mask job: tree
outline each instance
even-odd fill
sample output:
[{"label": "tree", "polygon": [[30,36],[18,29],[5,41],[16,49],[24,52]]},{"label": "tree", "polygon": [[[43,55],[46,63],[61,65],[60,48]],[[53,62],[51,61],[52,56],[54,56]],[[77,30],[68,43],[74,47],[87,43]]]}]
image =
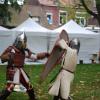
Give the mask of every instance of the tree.
[{"label": "tree", "polygon": [[70,7],[66,7],[66,9],[68,13],[68,17],[67,18],[68,20],[73,19],[75,19],[76,11],[75,7],[73,6],[68,6]]},{"label": "tree", "polygon": [[[82,4],[86,10],[90,15],[94,16],[94,19],[95,17],[98,21],[100,27],[100,0],[95,0],[96,5],[97,13],[93,12],[90,8],[89,10],[88,4],[87,6],[85,0],[80,0]],[[92,1],[93,1],[94,0],[92,0]]]},{"label": "tree", "polygon": [[11,21],[11,18],[12,14],[11,9],[13,8],[15,11],[20,12],[21,8],[22,7],[18,4],[17,0],[2,0],[5,2],[2,4],[0,4],[0,24],[6,25],[5,24],[8,22],[6,21]]},{"label": "tree", "polygon": [[[82,25],[83,27],[86,23],[85,24],[86,20],[89,16],[89,14],[85,11],[84,7],[80,5],[80,0],[71,0],[72,2],[68,4],[65,2],[66,3],[58,2],[58,6],[61,10],[62,7],[64,11],[65,10],[67,13],[66,21],[67,20],[68,20],[72,19],[76,21],[77,23]],[[87,4],[89,4],[88,1]],[[62,0],[57,0],[60,1]],[[83,24],[82,22],[83,20]]]},{"label": "tree", "polygon": [[60,10],[65,11],[66,11],[66,16],[67,17],[63,16],[64,23],[63,24],[67,23],[65,22],[71,19],[75,19],[75,16],[76,10],[74,6],[76,6],[71,4],[66,4],[66,2],[64,3],[63,4],[61,0],[56,0],[56,1],[58,5],[57,5]]}]

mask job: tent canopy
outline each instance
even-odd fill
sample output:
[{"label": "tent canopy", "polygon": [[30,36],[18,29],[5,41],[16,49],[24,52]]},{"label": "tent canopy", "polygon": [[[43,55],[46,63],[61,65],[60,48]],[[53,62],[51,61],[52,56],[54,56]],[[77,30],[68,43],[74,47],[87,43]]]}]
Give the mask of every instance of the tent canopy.
[{"label": "tent canopy", "polygon": [[0,31],[7,31],[10,30],[4,27],[0,26]]},{"label": "tent canopy", "polygon": [[[55,34],[52,35],[52,36],[54,35],[54,37],[58,37],[62,30],[65,30],[68,34],[70,39],[75,38],[79,38],[81,46],[80,44],[80,50],[78,56],[78,62],[81,60],[83,60],[84,63],[90,63],[90,54],[92,54],[98,51],[99,49],[99,37],[98,39],[99,34],[91,31],[90,30],[86,30],[86,29],[82,27],[72,20],[69,21],[69,22],[62,26],[54,30]],[[49,44],[51,44],[50,48],[52,48],[52,44],[54,44],[54,41],[57,39],[52,39],[51,43]]]},{"label": "tent canopy", "polygon": [[11,34],[10,30],[4,27],[0,26],[0,36],[6,36],[11,35]]},{"label": "tent canopy", "polygon": [[84,37],[91,36],[92,37],[98,35],[98,34],[91,31],[87,30],[79,25],[75,22],[72,20],[69,21],[69,22],[62,26],[54,30],[55,33],[60,33],[63,29],[67,31],[65,32],[68,32],[69,36],[78,37]]},{"label": "tent canopy", "polygon": [[17,27],[13,29],[12,30],[13,34],[14,32],[13,37],[13,39],[14,41],[17,35],[18,34],[22,32],[25,32],[28,39],[28,46],[32,51],[36,53],[41,52],[47,51],[47,50],[49,43],[48,44],[49,40],[48,37],[49,39],[49,35],[51,32],[52,31],[48,29],[44,27],[43,27],[30,18],[29,18]]},{"label": "tent canopy", "polygon": [[4,49],[8,47],[8,46],[12,44],[12,35],[10,30],[1,26],[0,27],[0,55],[4,50]]},{"label": "tent canopy", "polygon": [[17,27],[11,30],[13,31],[22,32],[26,32],[26,35],[28,32],[28,35],[32,35],[33,37],[33,35],[36,36],[34,35],[38,36],[36,35],[43,36],[47,36],[48,34],[49,32],[50,34],[50,30],[40,25],[30,18],[29,18]]}]

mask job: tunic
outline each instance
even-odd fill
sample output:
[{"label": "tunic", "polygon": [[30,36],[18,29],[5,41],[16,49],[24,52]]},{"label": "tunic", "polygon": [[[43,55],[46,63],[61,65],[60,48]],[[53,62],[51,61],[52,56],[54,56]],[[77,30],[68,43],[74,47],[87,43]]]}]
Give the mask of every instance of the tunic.
[{"label": "tunic", "polygon": [[77,60],[77,51],[76,50],[71,48],[66,44],[65,43],[62,39],[61,42],[59,44],[61,45],[62,49],[66,49],[67,50],[65,56],[63,58],[62,62],[63,64],[61,66],[61,70],[58,75],[55,81],[52,85],[50,89],[49,90],[49,94],[51,95],[58,96],[59,92],[60,92],[61,97],[64,99],[68,99],[68,98],[70,91],[70,87],[72,80],[73,82],[74,76],[74,72],[76,68]]}]

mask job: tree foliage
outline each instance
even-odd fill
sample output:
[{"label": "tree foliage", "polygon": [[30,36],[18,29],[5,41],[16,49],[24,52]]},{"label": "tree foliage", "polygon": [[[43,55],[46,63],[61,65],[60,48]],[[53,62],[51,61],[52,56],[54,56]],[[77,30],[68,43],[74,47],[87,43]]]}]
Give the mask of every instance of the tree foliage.
[{"label": "tree foliage", "polygon": [[[18,6],[17,0],[5,0],[4,4],[0,4],[0,18],[1,24],[6,24],[7,21],[11,21],[11,17],[12,15],[11,9],[13,9],[18,12],[21,10],[21,6],[19,4]],[[9,1],[10,3],[11,4],[8,3]]]},{"label": "tree foliage", "polygon": [[92,9],[89,8],[86,2],[88,0],[84,1],[86,0],[80,0],[82,4],[86,10],[90,15],[94,16],[94,19],[95,17],[98,21],[98,22],[100,26],[100,0],[95,0],[97,12],[93,12]]},{"label": "tree foliage", "polygon": [[73,19],[75,19],[76,11],[77,10],[73,7],[67,7],[68,16],[67,17],[68,20]]}]

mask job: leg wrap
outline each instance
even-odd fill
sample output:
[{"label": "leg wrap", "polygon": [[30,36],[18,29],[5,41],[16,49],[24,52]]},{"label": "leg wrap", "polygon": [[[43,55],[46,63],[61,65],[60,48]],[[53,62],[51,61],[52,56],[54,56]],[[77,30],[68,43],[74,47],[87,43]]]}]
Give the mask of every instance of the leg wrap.
[{"label": "leg wrap", "polygon": [[20,80],[22,84],[27,90],[27,92],[29,96],[30,100],[36,100],[35,97],[34,91],[31,84],[29,83],[31,82],[27,82],[23,76],[22,74],[21,79],[22,80]]},{"label": "leg wrap", "polygon": [[59,100],[59,96],[54,96],[53,100]]},{"label": "leg wrap", "polygon": [[[53,100],[60,100],[58,99],[62,100],[66,100],[68,99],[64,99],[58,96],[54,96]],[[69,98],[68,100],[70,100]]]},{"label": "leg wrap", "polygon": [[29,96],[30,100],[36,100],[34,92],[34,90],[32,89],[28,90],[27,91],[27,92]]},{"label": "leg wrap", "polygon": [[7,83],[6,89],[11,92],[13,91],[15,85],[11,83]]},{"label": "leg wrap", "polygon": [[0,100],[4,100],[9,96],[12,91],[14,87],[14,84],[10,83],[7,83],[6,89],[1,92],[0,95]]},{"label": "leg wrap", "polygon": [[67,100],[74,100],[69,96]]},{"label": "leg wrap", "polygon": [[59,98],[62,100],[72,100],[70,96],[69,95],[68,99]]},{"label": "leg wrap", "polygon": [[1,94],[0,95],[0,100],[4,100],[9,96],[11,92],[7,90],[3,90]]}]

